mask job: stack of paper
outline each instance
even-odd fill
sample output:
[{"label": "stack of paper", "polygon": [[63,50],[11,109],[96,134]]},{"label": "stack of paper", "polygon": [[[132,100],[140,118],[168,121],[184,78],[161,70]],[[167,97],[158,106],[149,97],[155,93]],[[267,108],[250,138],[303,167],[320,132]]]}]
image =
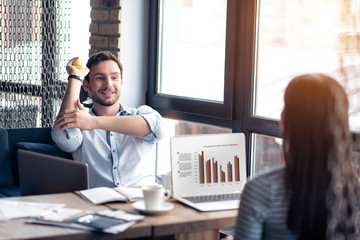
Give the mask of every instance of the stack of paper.
[{"label": "stack of paper", "polygon": [[57,209],[61,208],[66,205],[64,204],[42,203],[27,202],[23,201],[18,201],[0,200],[0,221],[8,220],[16,218],[29,217],[35,217],[39,216],[45,212],[53,211]]},{"label": "stack of paper", "polygon": [[69,209],[63,208],[56,211],[50,212],[49,214],[35,218],[30,218],[27,222],[32,223],[50,225],[64,227],[86,230],[97,231],[105,232],[115,234],[121,232],[125,230],[134,224],[139,221],[145,218],[141,215],[130,214],[120,210],[112,211],[114,210],[107,210],[95,213],[93,212],[88,212],[84,213],[83,211],[79,212],[78,209]]},{"label": "stack of paper", "polygon": [[80,209],[64,208],[65,204],[39,203],[20,201],[16,201],[0,200],[0,221],[4,221],[17,218],[29,217],[28,223],[32,223],[79,229],[104,232],[116,234],[125,230],[140,220],[144,219],[144,216],[135,214],[131,214],[121,210],[108,210],[97,212],[85,211]]}]

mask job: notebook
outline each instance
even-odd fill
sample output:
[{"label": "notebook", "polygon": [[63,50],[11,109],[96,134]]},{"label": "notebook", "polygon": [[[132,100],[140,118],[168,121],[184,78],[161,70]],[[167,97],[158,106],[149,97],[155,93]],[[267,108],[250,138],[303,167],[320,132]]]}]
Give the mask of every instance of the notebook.
[{"label": "notebook", "polygon": [[18,157],[18,164],[20,191],[22,196],[27,195],[47,194],[69,192],[88,189],[88,167],[86,163],[76,162],[71,160],[44,154],[21,149],[17,151]]},{"label": "notebook", "polygon": [[231,133],[227,134],[209,134],[199,135],[177,136],[170,139],[171,156],[172,192],[173,198],[200,211],[211,211],[233,209],[238,209],[240,201],[240,195],[246,182],[245,137],[243,133]]}]

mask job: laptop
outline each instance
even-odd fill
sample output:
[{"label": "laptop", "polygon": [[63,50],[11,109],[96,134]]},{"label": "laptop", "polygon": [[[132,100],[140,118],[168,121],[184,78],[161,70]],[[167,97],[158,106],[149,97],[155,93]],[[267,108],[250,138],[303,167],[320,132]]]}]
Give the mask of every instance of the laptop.
[{"label": "laptop", "polygon": [[21,149],[17,150],[18,158],[18,164],[20,191],[22,196],[29,195],[47,194],[56,193],[71,192],[81,190],[88,189],[88,167],[86,163],[77,162],[67,159]]},{"label": "laptop", "polygon": [[183,203],[200,211],[211,211],[233,209],[238,209],[240,201],[240,195],[246,182],[246,167],[245,144],[245,137],[243,133],[230,133],[226,134],[211,134],[180,136],[175,136],[170,139],[171,156],[172,194],[174,198]]}]

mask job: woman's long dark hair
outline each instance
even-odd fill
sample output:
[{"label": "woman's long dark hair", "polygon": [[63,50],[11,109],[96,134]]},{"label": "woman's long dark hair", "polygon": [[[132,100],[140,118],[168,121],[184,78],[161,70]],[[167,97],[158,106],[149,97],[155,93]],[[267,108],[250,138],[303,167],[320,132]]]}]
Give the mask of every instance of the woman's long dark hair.
[{"label": "woman's long dark hair", "polygon": [[[348,118],[348,102],[347,95],[339,83],[329,76],[318,74],[307,74],[295,78],[291,81],[286,89],[284,97],[285,106],[282,115],[282,123],[284,143],[285,173],[286,188],[290,198],[290,204],[287,219],[288,228],[299,233],[299,239],[327,239],[328,225],[331,217],[331,213],[335,200],[334,194],[335,174],[344,175],[340,172],[335,173],[334,169],[342,169],[341,165],[347,165],[346,169],[351,169],[350,156],[350,136]],[[355,179],[353,174],[348,174],[350,178]]]}]

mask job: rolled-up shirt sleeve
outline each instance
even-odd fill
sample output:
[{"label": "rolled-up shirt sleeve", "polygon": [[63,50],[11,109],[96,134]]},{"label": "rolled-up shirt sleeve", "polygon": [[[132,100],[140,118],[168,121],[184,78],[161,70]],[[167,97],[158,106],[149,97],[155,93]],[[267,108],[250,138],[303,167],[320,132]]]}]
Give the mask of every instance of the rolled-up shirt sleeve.
[{"label": "rolled-up shirt sleeve", "polygon": [[143,139],[148,142],[155,143],[160,140],[163,136],[163,119],[161,115],[156,111],[150,107],[145,105],[139,107],[136,112],[135,114],[138,115],[142,116],[148,124],[150,129],[150,133],[144,136]]},{"label": "rolled-up shirt sleeve", "polygon": [[72,128],[64,130],[61,130],[61,129],[57,127],[53,127],[51,131],[51,136],[53,140],[61,150],[71,153],[76,151],[79,146],[80,146],[82,142],[83,136],[80,129],[76,128]]}]

